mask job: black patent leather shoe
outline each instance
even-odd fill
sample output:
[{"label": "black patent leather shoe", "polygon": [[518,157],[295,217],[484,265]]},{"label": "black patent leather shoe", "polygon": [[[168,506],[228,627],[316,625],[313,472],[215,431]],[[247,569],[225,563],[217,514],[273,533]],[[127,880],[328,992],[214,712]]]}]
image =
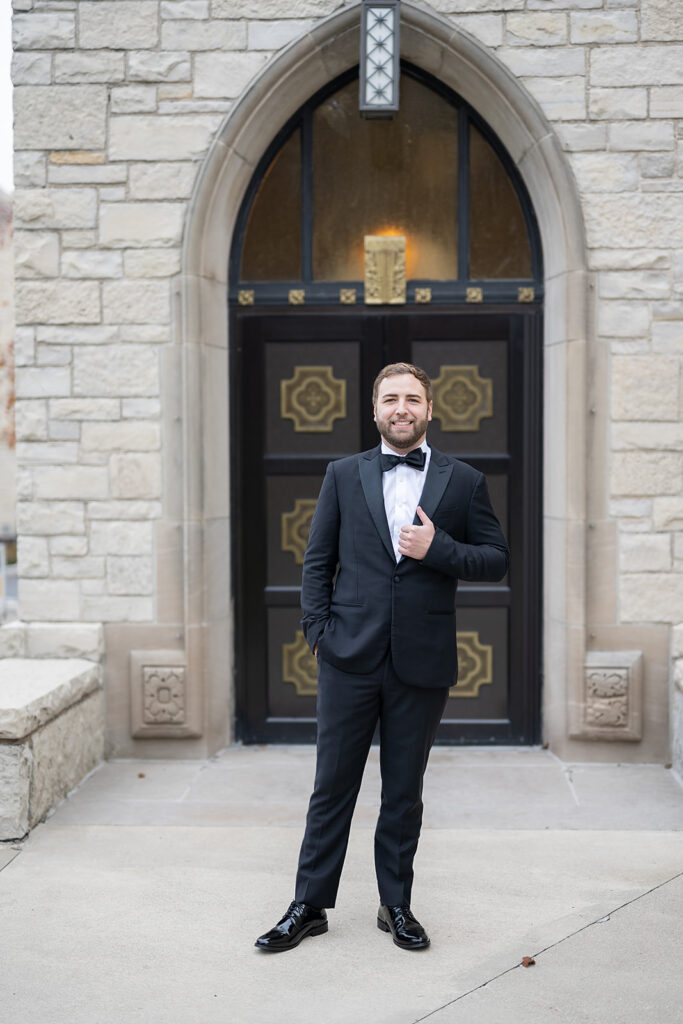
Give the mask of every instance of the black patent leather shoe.
[{"label": "black patent leather shoe", "polygon": [[430,946],[430,940],[424,929],[413,915],[408,904],[392,907],[380,906],[377,918],[377,927],[386,932],[391,932],[394,944],[405,949],[422,949]]},{"label": "black patent leather shoe", "polygon": [[304,938],[328,932],[328,922],[325,909],[319,909],[302,902],[293,901],[285,914],[275,927],[257,939],[255,943],[256,947],[267,952],[277,952],[289,950],[297,946]]}]

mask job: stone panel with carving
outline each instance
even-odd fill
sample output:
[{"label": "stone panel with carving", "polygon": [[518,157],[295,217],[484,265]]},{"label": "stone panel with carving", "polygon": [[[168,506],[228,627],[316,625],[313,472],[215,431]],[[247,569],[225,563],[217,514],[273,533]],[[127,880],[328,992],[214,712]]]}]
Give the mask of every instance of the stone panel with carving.
[{"label": "stone panel with carving", "polygon": [[571,709],[572,715],[571,736],[575,738],[638,741],[642,735],[642,655],[641,651],[588,651],[586,657],[583,698],[578,708]]},{"label": "stone panel with carving", "polygon": [[479,373],[479,368],[473,365],[441,366],[439,376],[432,381],[434,395],[433,416],[439,419],[442,431],[478,431],[481,419],[493,416],[493,381],[489,378],[482,378]]},{"label": "stone panel with carving", "polygon": [[143,666],[143,716],[145,724],[185,724],[185,666]]},{"label": "stone panel with carving", "polygon": [[281,415],[283,419],[293,420],[295,432],[332,432],[336,419],[345,419],[347,414],[346,395],[346,381],[335,378],[332,366],[295,366],[293,378],[281,381]]},{"label": "stone panel with carving", "polygon": [[158,649],[154,650],[134,650],[130,652],[130,693],[131,731],[134,738],[195,738],[201,735],[201,694],[197,687],[191,689],[188,673],[186,652],[178,649]]}]

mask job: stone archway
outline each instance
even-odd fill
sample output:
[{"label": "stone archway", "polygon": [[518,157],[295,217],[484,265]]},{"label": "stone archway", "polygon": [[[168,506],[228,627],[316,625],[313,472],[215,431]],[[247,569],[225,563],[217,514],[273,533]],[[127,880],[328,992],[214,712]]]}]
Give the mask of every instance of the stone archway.
[{"label": "stone archway", "polygon": [[[176,500],[183,525],[184,610],[189,679],[203,688],[203,720],[209,752],[228,742],[233,703],[230,586],[224,575],[230,559],[227,276],[231,237],[240,203],[260,157],[282,124],[321,86],[357,62],[359,41],[358,8],[352,8],[324,19],[280,54],[252,83],[220,129],[197,180],[186,223],[182,272],[177,280],[176,353],[182,428],[182,470],[178,477]],[[588,334],[588,291],[582,213],[573,178],[558,141],[538,107],[514,76],[480,44],[439,17],[407,2],[402,5],[401,55],[448,84],[475,108],[497,134],[521,172],[534,205],[542,239],[546,275],[545,372],[546,413],[544,469],[544,738],[552,744],[568,735],[567,710],[578,702],[585,654],[586,556],[586,374]]]}]

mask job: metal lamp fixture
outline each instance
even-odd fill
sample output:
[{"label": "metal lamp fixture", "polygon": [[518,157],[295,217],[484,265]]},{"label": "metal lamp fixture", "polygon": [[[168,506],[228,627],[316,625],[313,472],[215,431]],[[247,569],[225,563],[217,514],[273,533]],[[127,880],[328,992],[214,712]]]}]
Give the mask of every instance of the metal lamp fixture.
[{"label": "metal lamp fixture", "polygon": [[399,108],[399,33],[400,19],[399,0],[388,0],[382,2],[362,1],[361,16],[360,95],[359,108],[362,116],[369,118],[391,118]]}]

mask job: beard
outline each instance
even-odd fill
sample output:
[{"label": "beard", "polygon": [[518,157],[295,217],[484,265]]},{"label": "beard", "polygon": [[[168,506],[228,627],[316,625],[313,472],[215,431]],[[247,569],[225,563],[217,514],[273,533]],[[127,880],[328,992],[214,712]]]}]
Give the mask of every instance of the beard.
[{"label": "beard", "polygon": [[393,417],[385,419],[376,416],[376,424],[379,432],[386,444],[398,450],[407,452],[415,447],[427,430],[428,421],[426,417],[413,420],[401,420],[400,423],[409,423],[410,426],[399,429],[392,423]]}]

